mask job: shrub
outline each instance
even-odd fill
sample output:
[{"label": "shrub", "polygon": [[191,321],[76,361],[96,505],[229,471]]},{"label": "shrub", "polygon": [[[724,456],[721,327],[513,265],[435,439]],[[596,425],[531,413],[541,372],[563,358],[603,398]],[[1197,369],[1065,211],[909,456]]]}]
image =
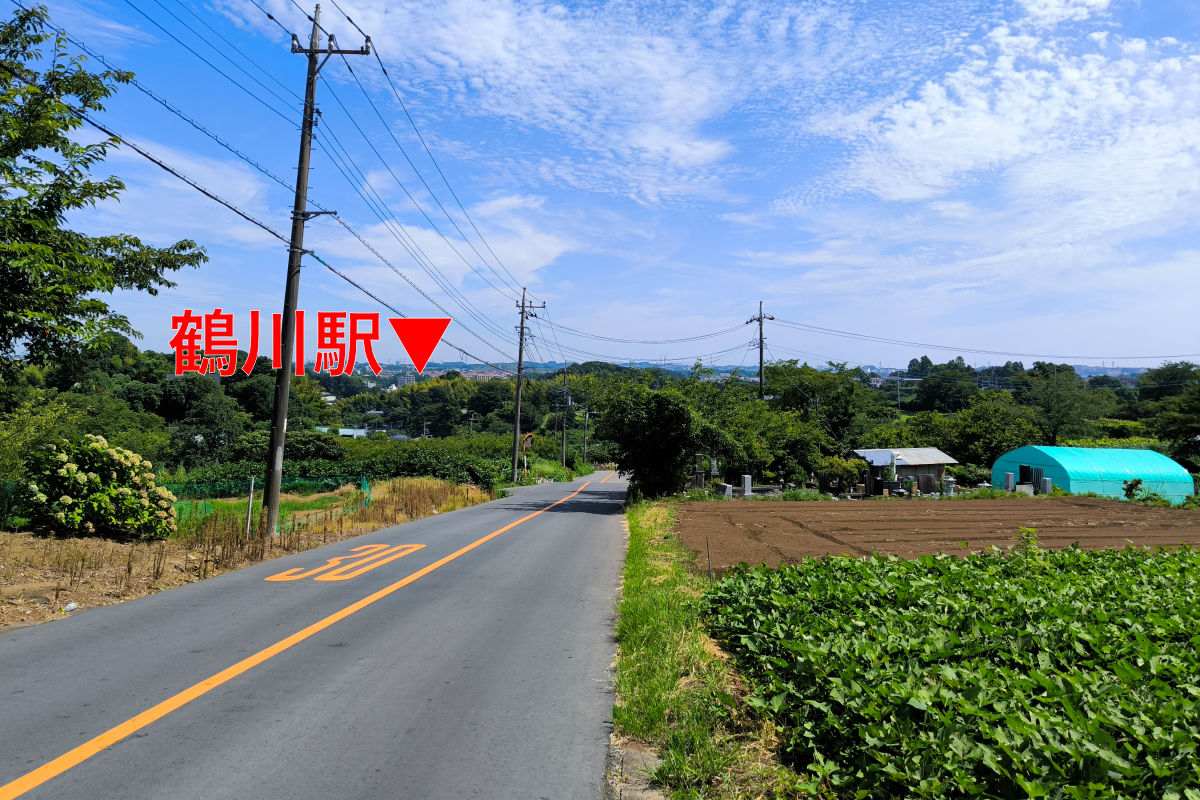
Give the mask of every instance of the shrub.
[{"label": "shrub", "polygon": [[62,533],[148,540],[165,538],[176,530],[173,494],[155,485],[152,464],[131,451],[110,446],[102,437],[87,434],[81,442],[49,444],[34,451],[26,461],[27,482],[23,488],[22,503],[25,513],[35,527]]},{"label": "shrub", "polygon": [[985,467],[973,464],[948,465],[945,472],[957,481],[961,487],[975,486],[990,481],[992,471]]}]

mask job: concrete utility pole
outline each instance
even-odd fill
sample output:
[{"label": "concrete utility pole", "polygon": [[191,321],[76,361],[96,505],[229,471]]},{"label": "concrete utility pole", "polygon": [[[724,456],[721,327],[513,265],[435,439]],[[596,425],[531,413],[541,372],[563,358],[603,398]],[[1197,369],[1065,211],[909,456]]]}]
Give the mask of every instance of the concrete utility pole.
[{"label": "concrete utility pole", "polygon": [[[309,48],[302,48],[297,37],[292,37],[291,52],[306,55],[308,59],[305,93],[291,235],[280,336],[280,366],[276,374],[273,415],[263,500],[267,516],[264,536],[274,536],[278,523],[279,494],[283,467],[288,405],[295,349],[295,319],[297,306],[305,223],[316,214],[336,212],[311,212],[307,210],[307,199],[311,144],[315,115],[315,95],[317,75],[324,64],[332,54],[367,55],[371,52],[369,37],[363,48],[354,50],[337,50],[332,35],[325,50],[320,47],[319,3],[314,10]],[[303,375],[303,363],[296,363],[296,372]],[[323,60],[317,61],[320,54],[326,55]]]},{"label": "concrete utility pole", "polygon": [[588,463],[587,455],[588,433],[589,416],[590,412],[589,408],[585,406],[584,411],[585,416],[584,419],[583,447],[583,459],[585,464]]},{"label": "concrete utility pole", "polygon": [[758,315],[747,320],[747,324],[754,322],[758,322],[759,368],[759,399],[764,399],[765,394],[764,385],[764,355],[765,339],[763,329],[763,324],[764,320],[774,320],[774,317],[763,313],[763,304],[760,300]]},{"label": "concrete utility pole", "polygon": [[561,435],[562,439],[561,450],[561,462],[563,467],[566,467],[566,436],[567,432],[566,419],[566,412],[569,405],[569,390],[567,382],[567,367],[563,368],[563,395],[560,412],[561,424]]},{"label": "concrete utility pole", "polygon": [[545,308],[545,302],[536,307],[526,301],[526,289],[523,288],[521,301],[518,307],[520,313],[519,342],[516,385],[516,396],[514,422],[513,457],[512,462],[512,480],[515,485],[518,479],[521,435],[520,428],[523,369],[523,354],[526,325],[526,317],[536,315],[532,313],[534,308]]}]

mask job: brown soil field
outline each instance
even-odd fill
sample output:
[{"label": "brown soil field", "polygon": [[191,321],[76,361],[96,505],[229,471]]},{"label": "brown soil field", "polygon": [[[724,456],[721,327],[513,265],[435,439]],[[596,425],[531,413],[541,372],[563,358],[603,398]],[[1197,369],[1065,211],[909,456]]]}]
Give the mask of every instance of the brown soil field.
[{"label": "brown soil field", "polygon": [[721,571],[740,563],[776,565],[797,562],[806,556],[890,554],[906,557],[937,553],[965,554],[995,546],[1005,549],[1019,541],[1021,527],[1034,527],[1040,548],[1060,550],[1076,542],[1084,549],[1122,548],[1127,545],[1176,547],[1183,543],[1200,547],[1200,510],[1149,507],[1105,499],[1077,497],[1042,497],[1023,499],[979,500],[882,500],[831,502],[789,502],[761,501],[687,502],[677,504],[675,528],[682,542],[697,554],[696,566],[706,567],[706,541],[711,550],[713,570]]}]

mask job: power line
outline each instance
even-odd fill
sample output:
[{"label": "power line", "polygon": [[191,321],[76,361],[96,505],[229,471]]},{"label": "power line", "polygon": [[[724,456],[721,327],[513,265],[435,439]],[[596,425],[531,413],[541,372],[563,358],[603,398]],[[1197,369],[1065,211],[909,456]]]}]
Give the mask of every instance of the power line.
[{"label": "power line", "polygon": [[825,328],[809,324],[776,319],[776,323],[785,327],[833,336],[882,343],[947,351],[1002,356],[1012,356],[1026,358],[1051,359],[1137,360],[1200,358],[1200,354],[1119,356],[1044,354],[1012,352],[933,344],[883,337]]},{"label": "power line", "polygon": [[622,338],[589,333],[547,320],[547,324],[556,329],[570,334],[594,340],[618,343],[653,345],[687,343],[718,337],[744,328],[746,323],[741,324],[718,331],[686,337],[671,339],[645,340]]},{"label": "power line", "polygon": [[[501,329],[484,316],[472,303],[443,276],[428,256],[413,239],[411,247],[424,256],[424,260],[418,257],[410,249],[410,253],[426,273],[453,299],[460,305],[469,316],[473,316],[483,325],[501,338],[506,338]],[[322,79],[331,96],[346,115],[372,151],[412,201],[412,195],[395,175],[387,161],[382,156],[351,114],[327,80]],[[403,226],[396,220],[396,216],[355,164],[354,167],[362,178],[367,190],[374,195],[378,203],[386,212],[396,226],[403,230]],[[348,151],[326,124],[326,129],[345,155],[348,162],[353,165],[353,160]],[[422,209],[422,213],[442,239],[449,244],[448,240],[436,227]],[[391,230],[388,221],[381,216],[379,221]],[[362,192],[354,182],[350,181],[353,188],[362,196]],[[372,209],[379,217],[379,211]],[[462,254],[455,250],[461,259]],[[419,204],[413,203],[421,210]]]},{"label": "power line", "polygon": [[[330,271],[400,317],[404,318],[408,316],[361,285],[322,259],[315,253],[310,252],[309,255],[324,266]],[[515,375],[514,371],[481,358],[458,346],[443,337],[441,343],[465,356],[495,369]]]},{"label": "power line", "polygon": [[[480,259],[484,260],[479,252],[461,230],[458,225],[448,213],[431,188],[417,169],[349,63],[343,58],[344,63],[365,98],[392,140],[427,191],[446,217]],[[516,295],[507,295],[506,292],[493,284],[490,279],[466,258],[443,233],[429,215],[394,173],[389,165],[384,161],[388,171],[405,192],[409,199],[430,225],[463,262],[469,268],[493,289],[513,299]]]},{"label": "power line", "polygon": [[[508,283],[476,249],[475,252],[494,274],[514,290],[520,282],[501,260],[480,230],[450,183],[428,145],[382,60],[377,46],[374,51],[378,65],[411,127],[438,174],[460,210],[480,240],[496,262],[513,283]],[[363,30],[336,1],[332,0],[335,7],[358,32],[366,38],[370,38]],[[443,211],[466,241],[470,241],[442,206],[441,202],[437,201]],[[425,184],[431,195],[437,200],[431,188]],[[419,172],[410,160],[410,164],[420,177]]]},{"label": "power line", "polygon": [[[294,185],[284,179],[199,122],[174,104],[142,83],[135,77],[130,77],[129,83],[168,110],[235,156],[284,188],[294,191]],[[122,71],[114,65],[104,55],[89,47],[82,41],[72,36],[64,29],[58,27],[57,32],[80,50],[98,61],[111,71]],[[14,4],[23,7],[14,0]]]},{"label": "power line", "polygon": [[[303,98],[296,92],[284,83],[272,73],[249,56],[198,14],[182,0],[174,0],[178,5],[215,35],[230,48],[277,85],[297,99],[302,102]],[[154,0],[158,6],[163,7],[159,0]]]},{"label": "power line", "polygon": [[[335,168],[359,196],[384,227],[401,245],[425,273],[463,309],[466,314],[502,340],[507,342],[503,332],[456,291],[446,278],[442,276],[432,262],[387,206],[366,177],[357,166],[332,129],[326,125],[325,130],[334,146],[341,150],[342,156],[332,152],[318,140],[318,147],[329,156]],[[444,313],[452,317],[456,316],[445,309],[371,245],[341,217],[337,215],[336,220],[388,267]],[[508,356],[462,322],[456,319],[459,325],[503,356]],[[361,183],[375,199],[367,196],[348,172],[356,173]]]},{"label": "power line", "polygon": [[273,22],[291,38],[296,38],[296,35],[271,13],[267,11],[263,5],[257,0],[249,0],[249,2],[261,11],[267,18]]},{"label": "power line", "polygon": [[[85,112],[68,104],[64,104],[68,111],[120,143],[127,145],[141,156],[212,200],[225,207],[286,244],[290,244],[290,239],[269,226],[180,172],[133,142],[94,120]],[[327,262],[313,251],[304,251],[339,277],[399,316],[408,316]],[[513,371],[479,357],[443,338],[441,342],[465,356],[496,369],[513,374]],[[42,90],[38,85],[4,63],[0,63],[0,68],[32,88]]]},{"label": "power line", "polygon": [[289,117],[271,105],[191,47],[136,5],[130,0],[123,1],[182,47],[273,113],[286,121],[291,125],[295,124]]}]

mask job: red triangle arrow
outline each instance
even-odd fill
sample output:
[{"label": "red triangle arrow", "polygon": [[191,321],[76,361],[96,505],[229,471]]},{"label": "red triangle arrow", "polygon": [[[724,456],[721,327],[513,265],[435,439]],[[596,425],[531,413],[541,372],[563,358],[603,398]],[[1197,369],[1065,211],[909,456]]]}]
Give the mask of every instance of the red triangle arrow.
[{"label": "red triangle arrow", "polygon": [[389,318],[389,322],[395,331],[418,373],[422,373],[438,343],[451,322],[451,318]]}]

